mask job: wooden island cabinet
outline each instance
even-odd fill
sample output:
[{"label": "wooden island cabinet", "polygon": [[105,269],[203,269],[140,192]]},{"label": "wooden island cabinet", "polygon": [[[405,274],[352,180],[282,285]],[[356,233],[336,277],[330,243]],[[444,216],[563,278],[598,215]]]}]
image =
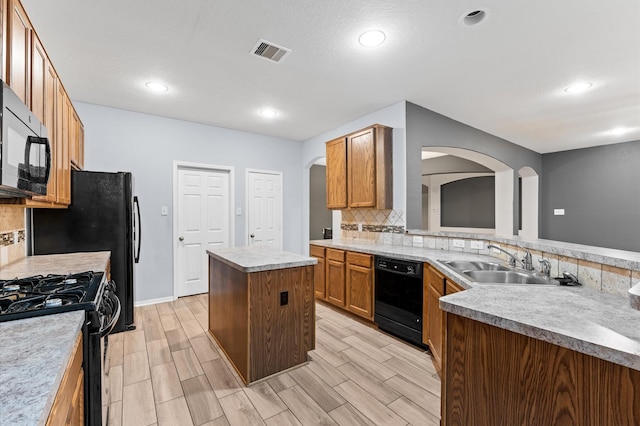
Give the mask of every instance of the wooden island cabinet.
[{"label": "wooden island cabinet", "polygon": [[269,248],[252,246],[209,250],[209,331],[243,380],[247,384],[303,363],[307,361],[307,352],[315,348],[314,266],[317,259]]}]

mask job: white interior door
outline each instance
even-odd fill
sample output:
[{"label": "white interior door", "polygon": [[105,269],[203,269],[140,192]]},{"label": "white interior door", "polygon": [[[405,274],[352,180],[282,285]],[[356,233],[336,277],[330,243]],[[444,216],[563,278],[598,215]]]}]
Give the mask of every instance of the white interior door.
[{"label": "white interior door", "polygon": [[208,256],[205,250],[215,247],[229,247],[230,241],[230,177],[228,171],[208,170],[195,168],[179,167],[178,171],[177,228],[178,274],[177,297],[208,292]]},{"label": "white interior door", "polygon": [[248,244],[278,248],[282,249],[282,174],[277,172],[249,171],[247,174],[248,198],[247,212],[249,237]]}]

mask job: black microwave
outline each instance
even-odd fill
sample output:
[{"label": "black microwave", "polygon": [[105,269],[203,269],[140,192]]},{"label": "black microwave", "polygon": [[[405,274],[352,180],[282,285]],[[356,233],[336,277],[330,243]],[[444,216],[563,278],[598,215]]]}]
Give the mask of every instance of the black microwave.
[{"label": "black microwave", "polygon": [[0,141],[0,197],[28,197],[36,195],[45,195],[51,167],[51,152],[46,129],[35,116],[6,83],[2,82],[3,89],[0,95],[2,107],[0,114],[2,133]]}]

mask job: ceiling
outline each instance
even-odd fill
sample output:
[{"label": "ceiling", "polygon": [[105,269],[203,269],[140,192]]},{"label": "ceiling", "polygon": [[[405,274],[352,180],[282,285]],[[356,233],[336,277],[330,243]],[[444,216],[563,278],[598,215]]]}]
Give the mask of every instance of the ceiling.
[{"label": "ceiling", "polygon": [[[21,0],[73,101],[80,101],[295,140],[305,140],[404,99],[543,154],[550,152],[640,139],[640,2],[636,0],[540,0],[531,2],[488,0],[403,0],[389,1],[367,0],[185,0]],[[260,38],[292,50],[277,64],[249,54]],[[386,43],[374,48],[363,48],[357,38],[364,30],[379,28],[386,33]],[[459,21],[465,14],[478,9],[486,10],[486,19],[476,26],[464,26]],[[575,81],[590,81],[592,89],[580,95],[570,95],[563,90]],[[148,81],[161,81],[170,87],[164,94],[149,93],[144,84]],[[269,121],[258,113],[267,106],[277,110],[277,115]],[[613,135],[608,132],[615,127],[627,128],[626,134]]]}]

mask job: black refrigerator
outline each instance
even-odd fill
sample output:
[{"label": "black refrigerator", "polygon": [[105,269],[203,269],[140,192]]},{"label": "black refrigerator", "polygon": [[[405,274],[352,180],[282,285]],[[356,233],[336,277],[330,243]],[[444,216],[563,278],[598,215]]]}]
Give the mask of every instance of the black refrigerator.
[{"label": "black refrigerator", "polygon": [[37,255],[79,252],[111,251],[111,279],[116,283],[116,294],[122,305],[121,315],[113,332],[119,332],[134,329],[133,305],[134,277],[134,264],[139,262],[141,235],[139,206],[137,197],[133,195],[133,178],[131,172],[115,172],[71,171],[71,205],[66,209],[33,209],[31,217],[32,253]]}]

